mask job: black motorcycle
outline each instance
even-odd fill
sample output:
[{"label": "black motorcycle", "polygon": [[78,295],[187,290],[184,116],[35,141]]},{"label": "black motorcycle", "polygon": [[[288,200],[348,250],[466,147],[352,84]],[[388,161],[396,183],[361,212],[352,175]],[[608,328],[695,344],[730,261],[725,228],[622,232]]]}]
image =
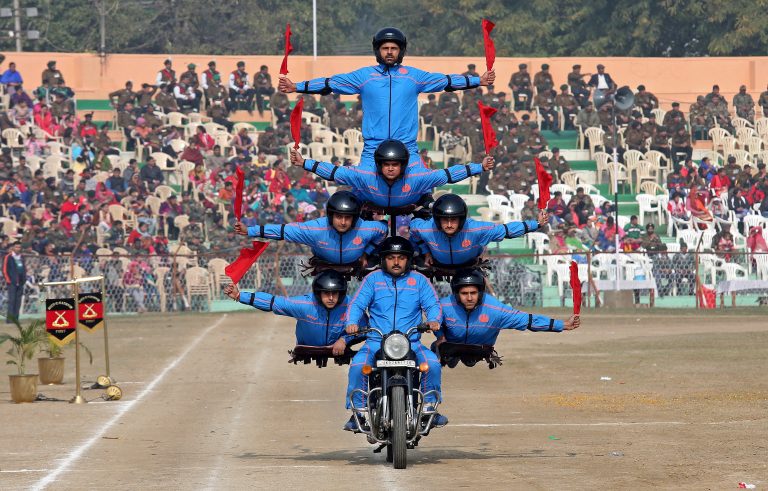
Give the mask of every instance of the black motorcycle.
[{"label": "black motorcycle", "polygon": [[[362,372],[369,377],[368,390],[356,389],[349,396],[358,429],[355,433],[366,433],[369,443],[380,445],[373,451],[378,454],[386,447],[387,462],[393,462],[395,469],[405,469],[407,464],[406,449],[413,449],[422,437],[429,434],[439,402],[433,404],[429,411],[425,410],[424,398],[433,393],[439,398],[437,391],[421,392],[419,383],[421,374],[429,369],[427,362],[419,365],[415,354],[411,348],[410,335],[416,332],[424,333],[430,330],[426,323],[408,330],[404,333],[396,330],[386,335],[374,328],[361,329],[357,334],[377,333],[382,337],[381,348],[374,356],[374,365],[365,365]],[[362,395],[366,402],[364,407],[354,407],[354,394]]]}]

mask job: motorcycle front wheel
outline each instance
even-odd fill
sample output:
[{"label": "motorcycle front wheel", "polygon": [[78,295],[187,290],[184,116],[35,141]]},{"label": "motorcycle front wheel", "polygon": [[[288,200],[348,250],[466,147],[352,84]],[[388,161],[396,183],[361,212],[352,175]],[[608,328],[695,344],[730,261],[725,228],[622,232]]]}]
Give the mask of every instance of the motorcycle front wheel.
[{"label": "motorcycle front wheel", "polygon": [[405,388],[401,386],[394,386],[391,391],[391,409],[392,421],[391,442],[393,457],[394,469],[405,469],[407,465],[407,439],[406,416]]}]

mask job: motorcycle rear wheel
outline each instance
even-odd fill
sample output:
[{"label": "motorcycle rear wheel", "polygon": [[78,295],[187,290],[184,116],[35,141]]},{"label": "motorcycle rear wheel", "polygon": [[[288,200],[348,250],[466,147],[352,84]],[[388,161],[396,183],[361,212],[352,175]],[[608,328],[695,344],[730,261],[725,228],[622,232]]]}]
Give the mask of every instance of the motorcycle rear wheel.
[{"label": "motorcycle rear wheel", "polygon": [[394,386],[391,392],[391,409],[392,419],[391,444],[393,456],[394,469],[405,469],[407,465],[407,439],[406,416],[405,388],[401,386]]}]

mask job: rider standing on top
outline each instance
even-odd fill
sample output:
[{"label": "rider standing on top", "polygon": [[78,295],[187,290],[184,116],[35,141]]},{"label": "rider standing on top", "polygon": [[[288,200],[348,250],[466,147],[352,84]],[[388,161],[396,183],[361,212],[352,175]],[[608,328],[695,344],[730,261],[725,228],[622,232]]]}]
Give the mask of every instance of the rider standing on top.
[{"label": "rider standing on top", "polygon": [[373,49],[378,65],[361,68],[352,72],[295,83],[284,77],[280,79],[278,87],[281,92],[288,93],[294,92],[316,94],[335,93],[345,95],[361,94],[363,114],[362,131],[364,142],[360,168],[375,171],[374,152],[383,141],[393,139],[404,143],[410,154],[410,166],[421,165],[416,140],[418,133],[418,97],[419,93],[463,90],[492,85],[495,79],[495,73],[492,69],[480,77],[467,75],[450,75],[426,72],[416,68],[402,65],[407,46],[406,36],[396,28],[389,27],[380,30],[373,37]]}]

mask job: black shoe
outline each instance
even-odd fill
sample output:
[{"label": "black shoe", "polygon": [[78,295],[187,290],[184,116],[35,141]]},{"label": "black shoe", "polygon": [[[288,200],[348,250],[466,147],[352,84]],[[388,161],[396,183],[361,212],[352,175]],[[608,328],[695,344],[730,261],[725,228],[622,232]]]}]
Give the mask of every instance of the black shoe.
[{"label": "black shoe", "polygon": [[[358,432],[362,431],[358,425],[357,420],[353,414],[342,429],[345,431]],[[358,418],[363,427],[365,427],[365,420],[363,416],[358,416]]]}]

